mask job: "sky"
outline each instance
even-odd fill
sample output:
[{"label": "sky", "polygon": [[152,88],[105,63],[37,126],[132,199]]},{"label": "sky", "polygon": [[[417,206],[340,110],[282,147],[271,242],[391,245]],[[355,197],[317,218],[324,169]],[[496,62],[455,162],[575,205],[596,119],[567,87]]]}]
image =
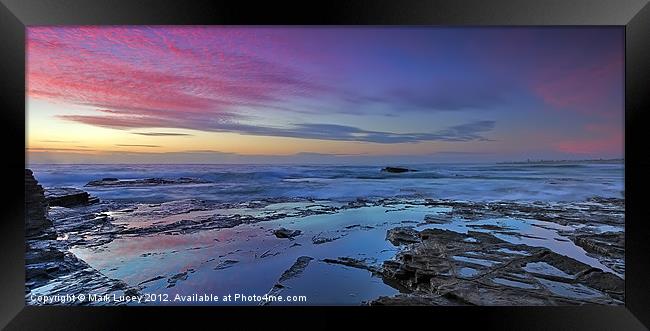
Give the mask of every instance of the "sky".
[{"label": "sky", "polygon": [[530,159],[571,159],[622,158],[624,150],[624,30],[619,27],[230,27],[205,26],[44,26],[27,28],[26,83],[26,157],[28,163],[392,163],[520,161]]}]

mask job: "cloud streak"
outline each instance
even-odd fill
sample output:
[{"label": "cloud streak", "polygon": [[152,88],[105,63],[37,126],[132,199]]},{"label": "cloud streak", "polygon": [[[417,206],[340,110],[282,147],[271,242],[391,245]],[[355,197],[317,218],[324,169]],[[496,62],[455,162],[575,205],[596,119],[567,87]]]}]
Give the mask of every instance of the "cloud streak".
[{"label": "cloud streak", "polygon": [[309,124],[311,123],[298,124],[290,128],[282,129],[265,127],[242,125],[228,125],[221,128],[224,130],[229,130],[254,135],[271,136],[290,137],[308,139],[367,142],[386,144],[393,143],[411,143],[427,141],[464,141],[483,140],[485,139],[481,134],[489,131],[494,128],[495,123],[492,121],[478,121],[455,126],[431,133],[396,133],[366,130],[351,126],[338,125],[332,124]]},{"label": "cloud streak", "polygon": [[510,90],[497,82],[485,82],[475,79],[466,81],[448,80],[415,87],[390,89],[377,96],[347,95],[345,100],[358,104],[373,103],[383,103],[407,111],[456,111],[472,109],[490,110],[508,103],[506,93]]},{"label": "cloud streak", "polygon": [[[177,120],[185,116],[200,114],[221,120],[238,118],[237,107],[258,104],[270,104],[283,101],[292,96],[318,93],[320,87],[308,80],[303,73],[284,64],[263,59],[259,49],[265,45],[248,49],[245,40],[254,37],[226,29],[192,28],[185,29],[136,27],[132,28],[95,27],[63,28],[29,28],[28,37],[28,94],[33,97],[95,107],[106,113],[164,117]],[[227,45],[236,41],[243,44],[237,47]]]},{"label": "cloud streak", "polygon": [[131,134],[146,136],[160,137],[169,136],[192,136],[191,134],[183,133],[160,132],[159,132],[134,132]]},{"label": "cloud streak", "polygon": [[[318,153],[320,140],[382,144],[437,142],[468,142],[444,147],[471,150],[520,148],[523,154],[533,150],[551,150],[566,153],[621,153],[622,125],[607,132],[587,130],[584,125],[622,122],[623,100],[623,30],[615,28],[395,28],[317,28],[112,26],[108,27],[81,26],[59,27],[41,26],[27,29],[26,92],[33,109],[28,109],[31,141],[39,141],[46,147],[55,147],[67,137],[70,144],[88,131],[83,125],[113,129],[140,137],[132,144],[113,145],[134,150],[213,148],[256,150],[263,147],[208,140],[216,135],[184,133],[184,130],[312,140],[291,143]],[[389,152],[392,147],[356,144],[343,147],[362,152],[375,149]],[[71,132],[48,132],[63,127]],[[430,146],[407,146],[423,151]],[[160,142],[177,138],[172,145]],[[107,139],[117,132],[105,131]],[[294,145],[285,147],[295,153]],[[538,138],[531,132],[541,132]]]},{"label": "cloud streak", "polygon": [[[214,123],[237,123],[247,119],[240,109],[253,107],[266,115],[278,110],[307,114],[311,111],[298,110],[291,103],[298,99],[324,99],[323,107],[334,113],[363,113],[367,107],[377,104],[404,111],[419,111],[460,110],[470,108],[491,108],[505,101],[496,84],[469,80],[433,82],[406,88],[378,87],[375,92],[363,92],[342,85],[336,80],[324,78],[322,70],[308,70],[291,64],[306,63],[308,68],[312,57],[319,57],[303,47],[312,38],[309,30],[238,29],[195,27],[179,28],[145,27],[35,27],[28,30],[28,76],[27,93],[31,97],[92,107],[98,111],[113,116],[64,115],[64,119],[107,127],[149,127],[145,123],[157,124],[161,127],[201,129],[220,126]],[[332,57],[326,66],[350,60],[341,55]],[[280,131],[261,128],[256,130],[275,135]],[[292,44],[287,45],[285,35],[293,36]],[[374,132],[356,132],[373,136]],[[334,128],[340,135],[344,128]]]},{"label": "cloud streak", "polygon": [[142,144],[115,144],[115,146],[122,147],[138,147],[153,148],[157,148],[162,147],[158,145]]},{"label": "cloud streak", "polygon": [[495,125],[495,121],[476,121],[453,126],[431,133],[397,133],[367,130],[351,126],[332,124],[321,124],[307,123],[295,124],[285,128],[252,125],[237,123],[223,123],[200,119],[188,120],[180,124],[163,119],[142,117],[121,117],[117,118],[108,116],[63,115],[62,119],[91,125],[122,129],[126,129],[150,127],[178,127],[217,132],[231,132],[259,136],[268,136],[341,141],[369,142],[382,144],[399,143],[412,143],[426,141],[479,141],[488,140],[482,135],[493,129]]}]

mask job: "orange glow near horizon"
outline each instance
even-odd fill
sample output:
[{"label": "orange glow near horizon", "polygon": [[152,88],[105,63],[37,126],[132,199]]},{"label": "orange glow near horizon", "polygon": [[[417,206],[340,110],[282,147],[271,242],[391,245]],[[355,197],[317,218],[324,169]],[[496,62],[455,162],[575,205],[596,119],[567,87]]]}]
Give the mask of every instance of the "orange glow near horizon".
[{"label": "orange glow near horizon", "polygon": [[372,157],[413,156],[413,160],[428,161],[457,158],[477,160],[616,158],[623,157],[623,30],[619,28],[396,28],[274,28],[110,26],[45,27],[29,27],[27,32],[26,101],[26,153],[33,162],[157,162],[169,156],[169,162],[258,162],[296,155],[297,159],[318,162],[324,157]]}]

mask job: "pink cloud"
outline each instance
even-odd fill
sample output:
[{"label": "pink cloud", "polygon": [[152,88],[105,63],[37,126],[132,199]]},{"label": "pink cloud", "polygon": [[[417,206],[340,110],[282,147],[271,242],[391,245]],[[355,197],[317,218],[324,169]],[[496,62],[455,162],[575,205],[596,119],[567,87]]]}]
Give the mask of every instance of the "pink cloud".
[{"label": "pink cloud", "polygon": [[623,111],[623,56],[619,54],[607,58],[597,64],[585,67],[580,67],[570,70],[559,70],[551,69],[552,74],[548,74],[546,78],[540,79],[533,83],[533,91],[548,105],[556,109],[566,109],[588,114],[616,114],[610,110],[616,102]]},{"label": "pink cloud", "polygon": [[483,34],[477,33],[475,38],[469,43],[469,49],[477,55],[477,63],[481,64],[483,70],[498,78],[510,82],[513,89],[521,88],[525,90],[544,105],[543,109],[554,111],[575,112],[583,115],[612,116],[620,116],[623,110],[624,80],[624,53],[622,31],[617,31],[610,28],[593,28],[599,33],[588,33],[583,29],[572,29],[541,27],[537,28],[508,29],[496,28]]},{"label": "pink cloud", "polygon": [[[581,113],[568,116],[548,113],[554,120],[580,124],[592,120],[591,115],[616,114],[622,107],[622,54],[615,53],[619,38],[614,34],[581,29],[562,29],[549,34],[547,29],[382,29],[323,29],[199,27],[83,27],[29,27],[27,39],[27,93],[29,97],[53,102],[86,106],[91,111],[62,114],[59,119],[96,126],[124,129],[143,128],[179,128],[269,136],[375,142],[431,141],[436,140],[459,141],[480,140],[512,111],[539,107],[542,101],[548,109]],[[459,123],[460,131],[448,132],[442,125],[411,133],[411,125],[395,123],[394,132],[377,129],[370,119],[362,127],[353,127],[336,115],[341,113],[363,115],[382,114],[409,118],[414,113],[430,114],[437,111],[468,113],[468,123]],[[566,139],[556,146],[561,149],[577,151],[594,149],[577,140]],[[606,139],[597,133],[584,129],[584,138]],[[557,134],[574,137],[572,129],[564,132]],[[245,108],[254,108],[255,114],[250,116]],[[596,146],[609,146],[604,140]],[[273,125],[262,122],[273,118]],[[490,124],[476,126],[474,121]]]},{"label": "pink cloud", "polygon": [[616,154],[622,150],[623,142],[621,138],[609,137],[603,139],[581,140],[576,140],[564,141],[557,144],[556,147],[558,151],[571,154]]},{"label": "pink cloud", "polygon": [[624,144],[624,136],[622,128],[619,126],[608,124],[586,124],[584,130],[590,137],[563,140],[555,144],[555,149],[563,153],[586,155],[603,155],[622,156]]},{"label": "pink cloud", "polygon": [[113,128],[134,128],[157,127],[183,127],[174,121],[163,118],[155,118],[143,116],[101,116],[79,115],[63,115],[59,117],[65,120],[77,122],[95,126]]},{"label": "pink cloud", "polygon": [[[229,120],[235,117],[237,107],[263,103],[270,105],[297,96],[318,93],[322,88],[310,82],[307,76],[284,64],[279,64],[269,57],[269,50],[260,31],[243,31],[227,29],[182,28],[85,27],[31,27],[28,32],[27,93],[30,97],[65,103],[84,105],[99,108],[104,113],[124,115],[104,117],[105,121],[113,120],[116,127],[125,124],[161,121],[158,125],[188,119],[198,121]],[[69,116],[69,120],[99,121],[99,117],[81,118]],[[250,45],[250,38],[261,38],[262,42]]]}]

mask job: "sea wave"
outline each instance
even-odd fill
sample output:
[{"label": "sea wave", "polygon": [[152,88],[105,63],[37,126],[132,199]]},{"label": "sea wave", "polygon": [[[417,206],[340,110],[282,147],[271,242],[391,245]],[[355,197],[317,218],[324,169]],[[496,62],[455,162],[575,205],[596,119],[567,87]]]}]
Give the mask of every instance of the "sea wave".
[{"label": "sea wave", "polygon": [[[526,164],[487,164],[421,165],[413,166],[414,172],[396,173],[382,172],[380,166],[350,166],[300,165],[296,166],[232,165],[39,165],[32,168],[37,179],[44,187],[65,186],[82,188],[103,199],[120,200],[165,201],[182,198],[193,198],[224,201],[244,201],[252,199],[296,196],[340,200],[349,200],[361,197],[390,197],[409,192],[417,192],[420,196],[481,201],[492,200],[569,201],[583,200],[592,195],[621,198],[624,190],[624,168],[621,164],[556,164],[552,165]],[[106,187],[92,188],[83,186],[90,181],[109,177],[135,179],[153,178],[175,179],[186,177],[200,179],[208,183],[199,185],[164,185],[132,188],[124,187]]]}]

